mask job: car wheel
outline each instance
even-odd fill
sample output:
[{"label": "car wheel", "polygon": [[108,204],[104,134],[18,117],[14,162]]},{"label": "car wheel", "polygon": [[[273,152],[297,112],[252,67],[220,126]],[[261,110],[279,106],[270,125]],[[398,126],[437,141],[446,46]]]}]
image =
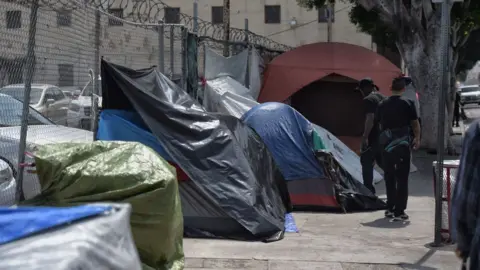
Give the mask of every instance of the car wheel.
[{"label": "car wheel", "polygon": [[17,176],[17,171],[16,169],[10,161],[6,158],[2,156],[0,156],[0,160],[1,160],[7,163],[11,169],[12,171],[13,176],[16,180]]}]

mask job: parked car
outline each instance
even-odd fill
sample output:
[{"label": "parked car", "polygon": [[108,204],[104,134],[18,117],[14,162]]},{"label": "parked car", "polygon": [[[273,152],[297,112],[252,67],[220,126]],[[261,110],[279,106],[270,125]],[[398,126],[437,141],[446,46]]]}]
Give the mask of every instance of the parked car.
[{"label": "parked car", "polygon": [[60,87],[61,91],[63,92],[65,96],[71,100],[75,99],[79,96],[75,96],[75,93],[79,92],[82,90],[78,87]]},{"label": "parked car", "polygon": [[[69,114],[68,118],[69,120],[68,125],[72,127],[77,127],[90,130],[91,129],[92,113],[92,109],[93,83],[92,75],[89,81],[83,88],[80,93],[74,93],[75,97],[70,104],[69,110]],[[100,96],[98,99],[98,105],[100,109],[102,101],[101,94],[101,80],[100,76],[97,80],[98,90],[98,96]]]},{"label": "parked car", "polygon": [[[34,109],[53,121],[58,124],[67,125],[68,110],[71,100],[65,96],[65,94],[56,86],[45,84],[31,84],[30,102],[30,106]],[[25,86],[24,84],[17,84],[15,85],[9,85],[0,89],[0,93],[11,96],[18,100],[23,102]],[[0,109],[4,110],[5,106]]]},{"label": "parked car", "polygon": [[463,85],[459,87],[460,95],[460,101],[462,105],[462,106],[468,104],[479,104],[480,106],[480,89],[479,85]]},{"label": "parked car", "polygon": [[[89,131],[57,125],[53,122],[45,117],[30,106],[28,118],[27,140],[26,151],[31,153],[37,145],[68,142],[89,142],[93,140],[93,133]],[[3,110],[0,110],[0,160],[8,161],[11,165],[12,172],[16,175],[18,166],[18,154],[19,148],[21,127],[23,104],[22,102],[8,95],[0,94],[0,106]],[[24,178],[23,187],[26,199],[31,198],[40,193],[40,187],[37,175],[25,169],[23,176]],[[26,163],[34,162],[32,157],[26,156]]]}]

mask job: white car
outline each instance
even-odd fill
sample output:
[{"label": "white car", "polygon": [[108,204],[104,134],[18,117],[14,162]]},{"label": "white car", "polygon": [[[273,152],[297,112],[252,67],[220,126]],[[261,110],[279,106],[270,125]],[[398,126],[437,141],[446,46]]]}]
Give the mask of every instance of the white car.
[{"label": "white car", "polygon": [[[69,105],[71,100],[65,96],[65,94],[56,86],[45,84],[31,84],[30,102],[30,106],[57,124],[66,125],[68,124],[67,118]],[[24,84],[17,84],[15,85],[9,85],[0,89],[0,93],[3,94],[9,95],[23,102],[25,86]]]},{"label": "white car", "polygon": [[[76,94],[74,92],[75,97],[70,104],[69,110],[69,114],[68,118],[69,120],[68,125],[74,127],[91,130],[92,112],[93,81],[91,78],[88,83],[83,88],[80,93]],[[101,78],[98,78],[97,83],[99,91],[98,91],[100,96],[101,94]],[[101,96],[97,100],[99,109],[101,107],[102,101]]]},{"label": "white car", "polygon": [[[26,152],[32,152],[39,145],[68,142],[89,142],[93,141],[93,134],[92,132],[79,129],[56,125],[51,121],[35,110],[30,108],[28,119],[27,139]],[[16,99],[8,95],[0,94],[0,105],[2,109],[0,112],[0,160],[7,161],[11,164],[11,169],[14,175],[18,170],[18,157],[21,127],[23,103]],[[29,172],[28,167],[23,174],[23,187],[25,198],[29,199],[40,193],[40,185],[36,174]],[[26,154],[26,163],[33,163],[33,158]],[[5,186],[0,183],[0,187]],[[5,191],[0,191],[3,195]]]},{"label": "white car", "polygon": [[460,102],[462,105],[471,104],[479,104],[480,106],[480,89],[479,85],[463,85],[459,87],[460,95]]}]

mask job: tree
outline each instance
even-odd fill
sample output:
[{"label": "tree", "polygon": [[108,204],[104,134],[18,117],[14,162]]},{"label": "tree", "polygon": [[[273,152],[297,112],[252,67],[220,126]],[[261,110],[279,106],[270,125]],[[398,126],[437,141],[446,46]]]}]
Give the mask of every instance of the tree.
[{"label": "tree", "polygon": [[[401,55],[408,69],[409,73],[420,92],[420,101],[422,109],[423,127],[422,145],[427,148],[432,149],[436,148],[438,113],[439,91],[441,84],[439,60],[440,51],[441,21],[441,7],[437,4],[432,4],[432,0],[341,0],[353,4],[350,13],[350,19],[361,31],[372,35],[375,42],[388,46],[395,46]],[[452,76],[452,86],[454,82],[454,77],[461,70],[469,66],[465,62],[468,51],[466,45],[470,38],[472,32],[480,28],[480,0],[465,0],[459,3],[450,4],[451,16],[450,72]],[[327,0],[297,0],[300,6],[308,8],[315,8],[322,7]],[[452,102],[454,95],[453,91],[449,92],[446,108],[450,116],[452,111]],[[444,132],[449,132],[448,128]]]}]

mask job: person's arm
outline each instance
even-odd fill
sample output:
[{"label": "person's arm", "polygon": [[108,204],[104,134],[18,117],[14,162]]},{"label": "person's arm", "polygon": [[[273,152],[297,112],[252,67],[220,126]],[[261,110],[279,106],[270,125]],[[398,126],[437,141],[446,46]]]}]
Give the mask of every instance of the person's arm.
[{"label": "person's arm", "polygon": [[415,104],[414,103],[410,103],[409,116],[411,125],[414,135],[413,145],[414,149],[418,149],[420,145],[420,142],[421,130],[419,121]]},{"label": "person's arm", "polygon": [[364,142],[368,142],[368,138],[374,124],[375,114],[375,108],[374,104],[370,101],[366,99],[364,100],[365,114],[365,119],[363,136],[362,136]]}]

